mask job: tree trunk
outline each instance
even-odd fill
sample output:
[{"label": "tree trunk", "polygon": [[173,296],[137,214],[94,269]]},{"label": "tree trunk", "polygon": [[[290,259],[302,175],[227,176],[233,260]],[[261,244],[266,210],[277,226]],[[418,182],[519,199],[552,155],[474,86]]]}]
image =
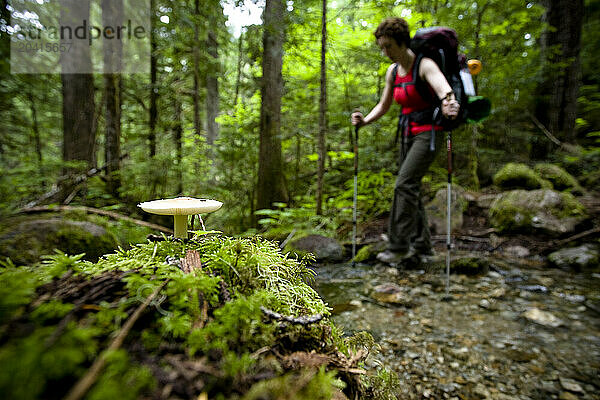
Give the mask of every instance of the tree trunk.
[{"label": "tree trunk", "polygon": [[182,107],[181,103],[177,97],[178,96],[174,96],[173,104],[174,108],[174,119],[173,136],[176,149],[176,191],[179,195],[183,194],[183,146],[183,142]]},{"label": "tree trunk", "polygon": [[[575,125],[577,106],[577,100],[580,83],[580,66],[581,34],[584,9],[584,0],[546,0],[546,10],[545,19],[549,26],[541,40],[544,65],[542,81],[538,88],[537,102],[535,114],[537,118],[554,136],[565,141],[574,142],[576,138]],[[551,149],[551,144],[542,138],[543,142],[532,145],[532,158],[544,158]]]},{"label": "tree trunk", "polygon": [[[122,69],[122,42],[118,40],[103,40],[104,62],[105,100],[105,158],[107,191],[117,198],[119,198],[121,153],[120,149],[121,129],[121,77],[120,73]],[[102,0],[102,17],[104,26],[121,26],[123,19],[123,0]]]},{"label": "tree trunk", "polygon": [[237,106],[239,96],[241,81],[242,74],[243,58],[243,44],[244,32],[242,31],[238,40],[238,54],[237,67],[236,82],[235,87],[234,108]]},{"label": "tree trunk", "polygon": [[281,108],[281,101],[283,89],[282,69],[283,53],[283,45],[285,34],[285,2],[281,0],[267,0],[263,16],[263,46],[262,77],[261,88],[262,96],[260,120],[260,135],[259,158],[257,193],[257,209],[272,208],[274,202],[288,202],[288,197],[283,170],[281,137],[280,132]]},{"label": "tree trunk", "polygon": [[[86,168],[93,168],[96,162],[95,153],[95,135],[94,116],[95,112],[94,99],[94,87],[90,49],[87,40],[77,40],[74,36],[71,41],[67,36],[63,42],[72,44],[69,52],[63,52],[60,56],[63,103],[62,107],[63,123],[63,161],[70,161],[78,160],[87,162]],[[89,21],[90,5],[89,0],[61,0],[61,26],[75,27],[82,24],[82,21]]]},{"label": "tree trunk", "polygon": [[219,128],[216,119],[218,117],[219,109],[219,91],[217,74],[218,76],[218,44],[215,31],[211,29],[208,33],[206,44],[207,51],[209,56],[208,69],[206,79],[206,87],[207,91],[206,96],[206,121],[207,143],[211,148],[218,136]]},{"label": "tree trunk", "polygon": [[200,28],[199,24],[200,16],[200,0],[195,0],[194,11],[194,15],[196,18],[194,21],[194,39],[192,52],[193,56],[193,77],[194,81],[193,96],[193,114],[194,132],[196,136],[196,140],[200,138],[201,132],[200,101],[200,41],[199,36]]},{"label": "tree trunk", "polygon": [[151,0],[150,9],[151,7],[151,31],[150,38],[151,42],[150,71],[150,96],[149,119],[149,133],[148,137],[149,153],[150,158],[153,158],[156,154],[156,129],[158,113],[157,109],[158,95],[157,72],[157,46],[155,30],[156,26],[156,18],[155,11],[156,7],[155,0]]},{"label": "tree trunk", "polygon": [[327,0],[322,0],[322,30],[321,53],[321,71],[320,78],[321,82],[320,99],[319,125],[318,142],[318,163],[317,180],[316,215],[322,215],[323,189],[325,165],[326,149],[325,139],[327,128],[327,91],[326,68],[326,55],[327,33]]}]

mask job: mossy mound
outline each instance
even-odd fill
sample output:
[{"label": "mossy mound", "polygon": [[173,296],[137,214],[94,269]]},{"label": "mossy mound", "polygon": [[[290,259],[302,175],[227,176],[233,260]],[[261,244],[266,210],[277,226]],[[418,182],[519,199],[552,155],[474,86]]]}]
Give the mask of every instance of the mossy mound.
[{"label": "mossy mound", "polygon": [[572,194],[550,190],[536,190],[532,191],[520,190],[504,192],[493,202],[489,211],[490,224],[500,232],[527,233],[540,232],[556,236],[572,232],[578,224],[587,218],[586,210],[583,206]]},{"label": "mossy mound", "polygon": [[564,191],[568,191],[574,194],[583,194],[583,189],[575,177],[574,177],[558,165],[547,163],[539,163],[534,166],[534,171],[539,174],[541,178],[551,182],[555,190]]},{"label": "mossy mound", "polygon": [[464,256],[455,258],[451,262],[451,271],[454,273],[462,274],[471,276],[484,274],[488,272],[490,263],[489,260],[483,257],[471,256]]},{"label": "mossy mound", "polygon": [[503,189],[523,189],[527,190],[544,189],[552,189],[552,183],[549,181],[544,179],[530,167],[522,163],[508,163],[501,168],[493,177],[493,184]]},{"label": "mossy mound", "polygon": [[9,221],[0,237],[0,258],[10,258],[15,264],[22,265],[32,264],[40,261],[40,255],[52,253],[55,248],[70,254],[76,254],[85,253],[85,258],[92,261],[98,260],[101,255],[114,251],[118,245],[116,239],[112,233],[106,231],[103,227],[88,221],[75,221],[67,219],[57,218],[31,219],[33,218]]},{"label": "mossy mound", "polygon": [[[227,237],[204,236],[190,241],[170,240],[144,244],[103,256],[97,263],[81,261],[80,257],[56,253],[37,266],[16,267],[9,263],[0,264],[0,362],[4,367],[0,372],[0,392],[10,399],[63,398],[99,359],[106,363],[94,377],[85,397],[94,399],[181,398],[240,399],[276,398],[327,399],[334,393],[350,397],[392,399],[398,380],[384,370],[372,373],[359,368],[375,345],[372,337],[365,332],[346,339],[329,319],[329,308],[308,284],[314,275],[303,260],[291,259],[281,253],[276,244],[259,238],[235,239]],[[115,338],[124,338],[121,345],[115,345]]]}]

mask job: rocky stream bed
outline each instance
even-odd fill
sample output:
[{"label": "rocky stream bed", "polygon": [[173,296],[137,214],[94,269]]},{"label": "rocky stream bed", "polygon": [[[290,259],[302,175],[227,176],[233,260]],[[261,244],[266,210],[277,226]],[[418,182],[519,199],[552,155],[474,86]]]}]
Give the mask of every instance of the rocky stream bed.
[{"label": "rocky stream bed", "polygon": [[450,282],[451,301],[445,300],[444,252],[419,269],[397,269],[378,264],[360,264],[353,266],[346,264],[324,265],[318,267],[317,289],[334,310],[334,322],[348,334],[362,330],[369,331],[381,346],[380,352],[366,363],[373,368],[381,361],[398,373],[403,391],[398,397],[404,399],[600,399],[600,273],[551,268],[535,258],[498,258],[491,261],[486,272],[475,276],[452,274]]}]

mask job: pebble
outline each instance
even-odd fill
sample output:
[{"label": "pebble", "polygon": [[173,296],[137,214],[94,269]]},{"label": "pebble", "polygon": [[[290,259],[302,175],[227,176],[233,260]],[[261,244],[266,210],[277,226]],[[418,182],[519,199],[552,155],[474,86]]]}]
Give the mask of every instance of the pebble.
[{"label": "pebble", "polygon": [[561,377],[559,377],[559,381],[561,385],[562,388],[568,391],[576,393],[580,393],[582,394],[584,393],[583,389],[579,384],[578,382],[572,379]]}]

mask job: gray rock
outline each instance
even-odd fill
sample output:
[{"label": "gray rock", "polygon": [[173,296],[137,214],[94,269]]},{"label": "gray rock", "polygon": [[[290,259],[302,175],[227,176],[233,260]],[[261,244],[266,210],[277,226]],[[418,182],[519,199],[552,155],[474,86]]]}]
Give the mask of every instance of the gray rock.
[{"label": "gray rock", "polygon": [[548,189],[542,189],[533,191],[519,190],[508,191],[499,196],[492,204],[489,213],[491,225],[500,232],[527,232],[532,233],[539,232],[556,236],[574,232],[576,226],[587,218],[585,208],[574,196],[568,193],[563,193]]},{"label": "gray rock", "polygon": [[117,247],[117,241],[113,235],[100,226],[88,221],[76,221],[58,218],[50,218],[48,219],[35,219],[18,222],[12,229],[6,230],[0,238],[0,258],[8,257],[17,265],[33,264],[39,261],[41,255],[53,253],[55,248],[68,254],[75,254],[86,253],[85,259],[95,261],[101,256],[111,252]]},{"label": "gray rock", "polygon": [[335,239],[323,236],[321,235],[312,234],[292,240],[285,248],[283,251],[295,253],[302,255],[308,253],[313,253],[317,261],[327,261],[334,262],[343,260],[343,249],[340,243]]},{"label": "gray rock", "polygon": [[[431,232],[435,234],[442,234],[446,233],[447,207],[447,189],[445,188],[437,191],[437,192],[433,200],[425,207]],[[454,184],[451,191],[451,224],[452,230],[454,230],[462,227],[463,223],[463,214],[468,206],[468,202],[466,198],[464,189]]]},{"label": "gray rock", "polygon": [[597,246],[590,244],[585,244],[577,247],[562,249],[552,253],[548,257],[548,259],[552,265],[562,268],[570,267],[578,269],[584,269],[598,267],[600,263],[600,252]]}]

